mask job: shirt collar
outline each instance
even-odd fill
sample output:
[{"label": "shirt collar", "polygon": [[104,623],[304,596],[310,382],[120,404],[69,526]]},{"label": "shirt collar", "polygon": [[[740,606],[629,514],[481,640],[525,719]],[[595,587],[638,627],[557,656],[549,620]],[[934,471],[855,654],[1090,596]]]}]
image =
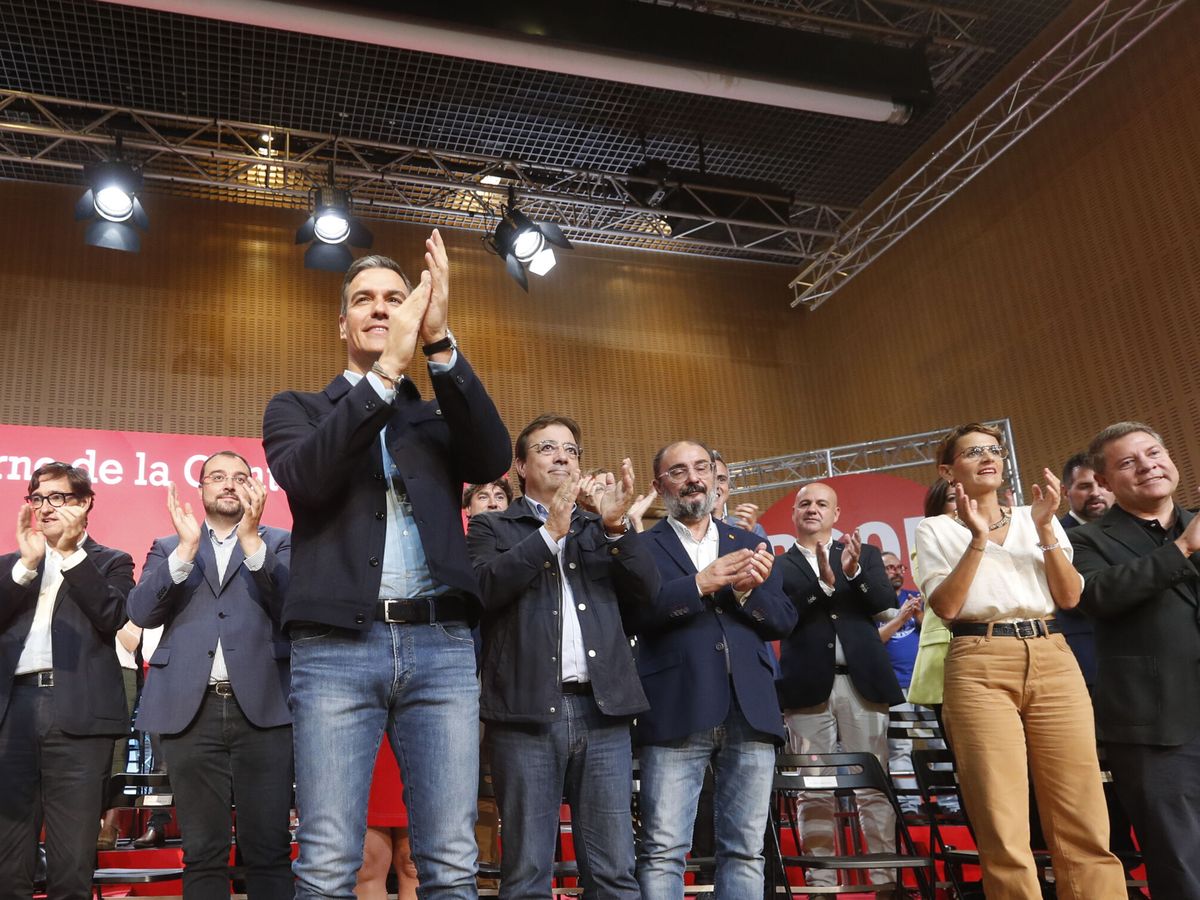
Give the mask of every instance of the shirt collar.
[{"label": "shirt collar", "polygon": [[206,519],[204,524],[205,530],[210,539],[219,544],[223,544],[236,535],[237,526],[240,522],[233,525],[228,533],[224,537],[220,536]]},{"label": "shirt collar", "polygon": [[681,539],[694,544],[703,544],[717,541],[718,535],[718,528],[715,520],[710,516],[708,522],[708,528],[703,538],[697,541],[687,525],[673,517],[668,516],[667,521]]},{"label": "shirt collar", "polygon": [[[57,549],[53,547],[47,541],[46,546],[46,551],[47,555],[53,554],[57,559],[61,560],[65,558]],[[88,538],[88,534],[86,530],[81,534],[78,546],[78,548],[82,549]]]},{"label": "shirt collar", "polygon": [[[549,513],[548,508],[528,495],[522,496],[534,514],[544,523],[548,518]],[[572,516],[574,513],[575,507],[573,505],[572,510]]]}]

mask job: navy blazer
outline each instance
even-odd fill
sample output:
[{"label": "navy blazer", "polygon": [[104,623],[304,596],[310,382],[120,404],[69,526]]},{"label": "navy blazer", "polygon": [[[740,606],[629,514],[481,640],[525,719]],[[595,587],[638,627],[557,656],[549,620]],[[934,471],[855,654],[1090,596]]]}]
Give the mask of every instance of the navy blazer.
[{"label": "navy blazer", "polygon": [[[773,652],[765,642],[788,635],[796,621],[796,610],[783,593],[777,565],[763,584],[755,588],[741,606],[728,586],[713,595],[699,596],[695,578],[697,571],[667,518],[645,533],[662,578],[662,586],[654,602],[635,616],[638,639],[638,670],[652,710],[637,717],[635,736],[641,744],[672,741],[720,725],[728,715],[731,701],[730,685],[750,726],[782,743],[784,738],[781,712],[775,697]],[[763,541],[746,530],[718,523],[720,556],[742,548],[754,549]]]},{"label": "navy blazer", "polygon": [[433,581],[477,601],[478,584],[467,554],[461,516],[462,483],[487,483],[502,476],[511,462],[510,436],[494,405],[461,352],[453,367],[445,372],[430,372],[437,401],[423,401],[410,379],[402,382],[393,405],[384,404],[366,377],[354,386],[340,374],[321,392],[285,391],[271,399],[264,414],[263,443],[273,476],[286,491],[293,517],[291,582],[285,598],[282,622],[309,621],[364,631],[371,626],[379,594],[386,529],[386,489],[379,435],[387,425],[388,449],[405,485]]},{"label": "navy blazer", "polygon": [[[1080,606],[1070,609],[1056,608],[1055,618],[1059,624],[1063,635],[1074,654],[1080,667],[1086,684],[1091,688],[1096,683],[1097,673],[1096,648],[1093,622]],[[1065,530],[1069,531],[1081,524],[1069,513],[1060,517],[1060,522]]]},{"label": "navy blazer", "polygon": [[[129,554],[100,545],[89,537],[83,545],[87,558],[63,573],[63,581],[54,604],[51,635],[55,688],[55,724],[67,734],[121,737],[129,732],[129,720],[122,675],[114,644],[115,635],[125,621],[125,600],[133,585],[133,562]],[[45,562],[39,565],[37,577],[26,587],[14,583],[11,573],[20,553],[11,553],[0,557],[0,722],[4,718],[17,665],[34,618]]]},{"label": "navy blazer", "polygon": [[267,547],[263,566],[255,573],[246,568],[240,543],[235,543],[222,581],[218,581],[216,556],[205,527],[192,569],[185,581],[177,584],[171,578],[168,558],[180,542],[177,535],[155,539],[138,582],[128,598],[128,617],[144,629],[164,625],[163,635],[151,659],[137,719],[137,728],[154,733],[175,734],[185,729],[197,715],[207,686],[218,638],[237,702],[252,725],[264,728],[291,723],[288,707],[290,645],[279,631],[282,600],[288,581],[291,550],[288,531],[260,525],[259,533]]},{"label": "navy blazer", "polygon": [[[483,636],[481,718],[494,721],[538,723],[554,721],[560,714],[561,701],[559,649],[562,641],[560,564],[540,532],[542,523],[523,497],[501,512],[476,515],[470,520],[467,543],[481,583],[483,608],[482,631]],[[610,542],[597,515],[575,508],[562,560],[572,591],[584,645],[588,652],[587,666],[597,706],[606,716],[632,716],[649,708],[636,669],[625,624],[628,614],[652,602],[660,587],[659,573],[642,536],[632,532]]]},{"label": "navy blazer", "polygon": [[858,692],[868,701],[896,705],[905,700],[873,616],[895,605],[896,595],[886,576],[879,549],[864,542],[859,561],[860,574],[853,580],[846,579],[840,559],[844,543],[831,541],[827,550],[835,578],[834,593],[827,596],[819,582],[819,578],[797,544],[775,563],[783,580],[783,589],[798,611],[797,627],[781,643],[781,675],[777,685],[780,702],[784,710],[821,704],[829,698],[835,678],[835,636],[841,641],[849,676]]},{"label": "navy blazer", "polygon": [[[1093,695],[1099,736],[1104,741],[1148,745],[1177,746],[1192,741],[1200,730],[1200,576],[1200,553],[1186,558],[1171,541],[1160,545],[1133,516],[1114,505],[1101,519],[1068,532],[1074,549],[1074,565],[1086,578],[1080,604],[1093,619],[1098,660],[1098,679]],[[1194,514],[1176,506],[1176,512],[1185,528]]]}]

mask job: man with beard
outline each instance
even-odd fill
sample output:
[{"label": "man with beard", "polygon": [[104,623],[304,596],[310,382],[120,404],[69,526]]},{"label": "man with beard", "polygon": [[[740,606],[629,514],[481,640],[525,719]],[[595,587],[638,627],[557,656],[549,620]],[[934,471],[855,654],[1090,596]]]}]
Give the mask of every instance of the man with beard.
[{"label": "man with beard", "polygon": [[764,540],[768,537],[766,530],[757,522],[761,511],[756,504],[747,502],[738,504],[732,512],[728,511],[727,502],[730,490],[730,481],[729,468],[720,453],[714,449],[713,454],[715,470],[714,482],[716,490],[716,497],[714,505],[714,515],[720,522],[749,531]]},{"label": "man with beard", "polygon": [[[902,691],[907,694],[919,646],[924,615],[924,605],[919,591],[903,588],[906,566],[896,554],[884,551],[881,556],[886,576],[895,594],[894,606],[881,612],[875,619],[879,624],[879,637],[883,643]],[[914,772],[911,757],[914,743],[911,739],[888,737],[888,769],[899,786],[916,789],[915,778],[910,774],[896,774]],[[921,799],[915,794],[902,794],[899,799],[902,808],[906,813],[919,811]],[[910,713],[916,709],[913,704],[906,702],[892,708]]]},{"label": "man with beard", "polygon": [[288,644],[280,632],[279,617],[289,572],[290,536],[285,530],[259,525],[266,501],[266,487],[254,477],[244,457],[226,449],[210,456],[200,468],[199,491],[205,519],[198,523],[190,503],[180,502],[173,484],[168,487],[167,506],[176,534],[154,540],[139,582],[127,601],[131,620],[144,628],[163,626],[162,637],[151,658],[136,727],[159,734],[171,778],[184,852],[183,886],[188,898],[229,898],[230,802],[237,804],[237,841],[246,869],[247,894],[253,900],[292,897],[289,820],[293,775],[291,719],[287,704],[289,677]]},{"label": "man with beard", "polygon": [[485,512],[501,512],[507,509],[513,500],[513,493],[510,481],[506,476],[487,484],[471,484],[464,489],[462,506],[468,519]]},{"label": "man with beard", "polygon": [[[837,495],[829,485],[814,482],[799,489],[792,512],[797,541],[779,561],[784,590],[799,613],[797,626],[781,644],[778,694],[788,728],[791,753],[833,753],[841,746],[846,752],[871,752],[886,769],[889,706],[905,701],[872,617],[894,604],[896,597],[884,571],[880,552],[853,531],[835,541],[832,531],[840,516]],[[806,852],[816,857],[834,854],[833,796],[826,794],[802,799],[800,806],[801,829]],[[860,792],[858,801],[864,836],[871,852],[894,852],[895,816],[887,799],[875,791]],[[810,884],[831,885],[837,874],[831,870],[815,870],[807,875]],[[893,876],[885,870],[871,870],[872,883],[890,882]]]},{"label": "man with beard", "polygon": [[678,441],[660,449],[654,460],[655,483],[669,515],[646,533],[663,582],[654,602],[636,615],[639,650],[638,667],[651,710],[638,717],[635,735],[640,744],[642,831],[638,857],[638,879],[644,900],[673,900],[683,894],[683,873],[705,769],[711,764],[715,782],[715,896],[740,899],[762,897],[764,886],[763,844],[777,747],[783,743],[781,716],[773,691],[773,666],[767,641],[785,636],[796,622],[796,611],[780,590],[770,546],[743,529],[720,524],[713,517],[715,467],[711,451],[698,441]]},{"label": "man with beard", "polygon": [[120,666],[113,648],[114,636],[125,620],[125,598],[133,584],[133,561],[127,553],[98,545],[85,531],[95,495],[87,472],[63,462],[48,462],[33,471],[27,495],[17,515],[17,552],[0,557],[0,897],[32,898],[40,810],[46,826],[47,894],[57,900],[86,900],[90,895],[104,780],[111,763],[114,739],[128,733],[128,718]]}]

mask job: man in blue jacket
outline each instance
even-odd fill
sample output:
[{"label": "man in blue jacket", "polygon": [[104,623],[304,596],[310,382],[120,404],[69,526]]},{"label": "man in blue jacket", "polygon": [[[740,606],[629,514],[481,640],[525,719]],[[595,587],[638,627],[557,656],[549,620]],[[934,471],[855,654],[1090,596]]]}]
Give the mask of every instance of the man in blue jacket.
[{"label": "man in blue jacket", "polygon": [[610,474],[584,482],[598,516],[575,505],[580,489],[580,429],[572,418],[544,414],[529,424],[516,439],[515,460],[523,496],[502,512],[472,517],[467,542],[480,579],[484,611],[481,716],[487,723],[494,781],[504,829],[500,897],[549,897],[562,796],[570,803],[581,879],[587,896],[638,899],[630,805],[632,788],[631,717],[648,709],[626,633],[626,613],[651,604],[659,586],[659,574],[642,536],[633,531],[626,514],[634,498],[632,464],[624,459],[619,479]]},{"label": "man in blue jacket", "polygon": [[176,534],[154,540],[139,582],[127,600],[130,619],[144,628],[163,626],[162,638],[152,656],[137,719],[138,729],[159,734],[170,772],[184,848],[184,888],[189,898],[212,900],[229,897],[228,867],[232,800],[237,806],[237,840],[245,867],[248,897],[281,900],[292,897],[289,818],[292,792],[291,717],[287,707],[289,646],[280,632],[279,620],[289,572],[290,537],[287,531],[259,525],[268,493],[242,456],[229,450],[213,454],[201,465],[199,492],[205,518],[198,522],[190,503],[180,502],[173,484],[168,487],[167,507]]},{"label": "man in blue jacket", "polygon": [[[293,712],[300,854],[294,866],[298,897],[351,896],[361,862],[371,773],[385,728],[404,777],[412,854],[425,898],[476,897],[479,684],[470,625],[479,617],[478,582],[467,554],[460,510],[463,483],[491,483],[507,470],[512,454],[507,428],[447,327],[449,268],[441,238],[436,229],[425,243],[425,271],[412,288],[396,261],[369,255],[352,263],[343,282],[339,327],[347,348],[347,368],[319,392],[285,391],[271,400],[264,414],[263,441],[273,476],[286,491],[293,516],[292,576],[282,616],[292,642],[290,707]],[[406,373],[423,357],[436,399],[425,401]]]},{"label": "man in blue jacket", "polygon": [[640,744],[642,837],[639,847],[638,878],[644,900],[677,900],[683,893],[683,874],[705,770],[711,763],[715,777],[715,896],[743,900],[762,896],[764,881],[763,846],[776,751],[785,736],[774,688],[774,664],[767,641],[786,636],[796,623],[796,610],[781,591],[770,546],[746,530],[717,522],[712,515],[716,495],[713,452],[697,441],[679,441],[660,449],[654,460],[655,483],[669,515],[646,533],[663,581],[655,602],[636,614],[639,648],[638,669],[652,710],[638,717],[636,735]]}]

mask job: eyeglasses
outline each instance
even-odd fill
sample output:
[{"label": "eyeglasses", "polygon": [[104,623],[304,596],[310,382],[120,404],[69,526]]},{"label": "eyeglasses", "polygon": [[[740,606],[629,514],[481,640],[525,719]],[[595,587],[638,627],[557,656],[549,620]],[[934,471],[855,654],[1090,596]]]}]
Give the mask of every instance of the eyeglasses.
[{"label": "eyeglasses", "polygon": [[25,497],[25,501],[35,509],[40,509],[44,502],[47,503],[53,508],[59,508],[65,505],[68,500],[78,499],[78,495],[74,493],[54,492],[46,495],[31,494]]},{"label": "eyeglasses", "polygon": [[972,446],[962,451],[954,457],[956,459],[961,457],[970,460],[977,460],[982,458],[985,453],[994,458],[1005,459],[1008,457],[1009,453],[1006,447],[996,444],[997,445],[979,446]]},{"label": "eyeglasses", "polygon": [[550,456],[556,454],[560,449],[570,457],[577,460],[581,458],[582,454],[582,448],[578,445],[569,442],[560,444],[558,441],[550,440],[543,440],[530,445],[531,450],[541,456]]},{"label": "eyeglasses", "polygon": [[710,461],[702,460],[693,465],[681,464],[674,465],[661,474],[674,483],[682,483],[688,476],[689,472],[693,472],[697,475],[702,476],[706,476],[712,473],[713,469],[713,465]]},{"label": "eyeglasses", "polygon": [[201,479],[201,483],[206,483],[220,485],[228,480],[232,480],[236,485],[247,485],[250,481],[252,476],[242,473],[235,473],[231,477],[221,472],[216,472]]}]

